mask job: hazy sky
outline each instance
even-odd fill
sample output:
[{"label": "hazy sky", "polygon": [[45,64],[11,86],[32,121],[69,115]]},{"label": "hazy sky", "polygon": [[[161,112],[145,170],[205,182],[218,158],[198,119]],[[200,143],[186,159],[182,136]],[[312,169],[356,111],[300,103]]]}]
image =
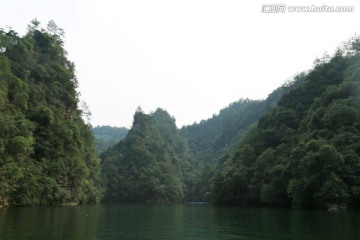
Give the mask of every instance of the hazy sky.
[{"label": "hazy sky", "polygon": [[[345,40],[360,32],[360,1],[302,0],[284,1],[250,0],[246,2],[239,0],[197,0],[165,1],[153,0],[144,1],[134,0],[0,0],[0,27],[10,26],[21,35],[25,33],[27,24],[35,18],[41,21],[44,27],[49,20],[53,20],[66,32],[65,47],[68,52],[68,58],[75,63],[81,97],[89,106],[93,116],[91,121],[93,125],[131,126],[133,114],[139,105],[147,113],[160,107],[165,109],[176,118],[178,127],[208,118],[230,103],[242,98],[263,99],[286,80],[298,72],[310,69],[316,57],[320,57],[326,52],[331,53]],[[262,6],[269,3],[286,4],[286,6],[354,6],[354,13],[329,13],[289,12],[287,8],[284,13],[262,13]]]}]

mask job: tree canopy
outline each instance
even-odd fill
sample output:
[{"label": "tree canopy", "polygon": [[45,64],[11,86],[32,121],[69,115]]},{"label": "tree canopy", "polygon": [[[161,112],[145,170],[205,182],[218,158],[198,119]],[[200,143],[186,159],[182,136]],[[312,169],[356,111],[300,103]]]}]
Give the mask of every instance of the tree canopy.
[{"label": "tree canopy", "polygon": [[36,19],[29,25],[27,34],[21,38],[14,30],[5,31],[0,29],[0,45],[3,50],[0,54],[0,205],[23,206],[75,204],[84,203],[99,203],[102,193],[101,180],[99,172],[99,160],[96,156],[94,141],[90,126],[84,123],[82,117],[82,112],[78,107],[77,81],[74,64],[67,59],[67,54],[63,47],[63,31],[51,20],[48,25],[48,30],[40,29],[40,24]]},{"label": "tree canopy", "polygon": [[106,189],[104,200],[110,202],[151,202],[162,203],[181,202],[184,198],[185,187],[183,184],[185,178],[184,165],[180,158],[182,152],[177,151],[178,139],[177,139],[175,122],[166,111],[159,109],[154,113],[149,116],[141,111],[136,111],[134,118],[133,125],[126,138],[101,154],[102,161],[101,163]]},{"label": "tree canopy", "polygon": [[345,49],[340,49],[330,58],[325,61],[318,61],[314,68],[306,74],[303,82],[284,95],[273,110],[260,118],[257,126],[248,133],[238,147],[235,154],[228,158],[221,166],[214,179],[212,191],[215,202],[221,204],[241,204],[245,203],[302,207],[321,207],[334,208],[359,207],[360,167],[359,157],[360,151],[359,145],[360,127],[360,93],[359,89],[360,75],[360,57],[358,49],[358,39],[352,39]]},{"label": "tree canopy", "polygon": [[360,207],[360,38],[352,38],[332,56],[327,56],[316,60],[312,70],[298,74],[273,92],[264,100],[241,99],[229,105],[209,119],[178,129],[174,118],[166,110],[159,108],[149,114],[144,113],[140,106],[136,109],[131,129],[102,126],[92,128],[88,121],[91,114],[85,103],[80,107],[74,63],[68,60],[64,46],[64,31],[51,20],[44,30],[36,19],[29,24],[27,34],[21,37],[14,31],[0,29],[0,206],[24,206],[98,203],[102,200],[106,202],[173,203],[188,201],[208,201],[217,204],[232,204],[342,209]]}]

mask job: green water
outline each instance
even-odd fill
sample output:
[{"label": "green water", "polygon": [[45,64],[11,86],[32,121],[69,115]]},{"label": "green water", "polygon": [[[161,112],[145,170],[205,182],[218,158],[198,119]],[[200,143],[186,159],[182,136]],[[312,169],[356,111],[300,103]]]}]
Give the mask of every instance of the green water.
[{"label": "green water", "polygon": [[84,239],[88,240],[95,239],[101,240],[106,239],[166,240],[177,239],[182,240],[211,239],[274,239],[279,240],[283,239],[302,240],[313,239],[319,240],[323,239],[332,240],[360,239],[360,212],[354,212],[350,211],[338,213],[333,213],[321,210],[300,210],[232,207],[220,207],[197,205],[135,205],[116,204],[110,205],[63,207],[20,208],[0,209],[0,240],[38,240],[73,239],[79,240]]}]

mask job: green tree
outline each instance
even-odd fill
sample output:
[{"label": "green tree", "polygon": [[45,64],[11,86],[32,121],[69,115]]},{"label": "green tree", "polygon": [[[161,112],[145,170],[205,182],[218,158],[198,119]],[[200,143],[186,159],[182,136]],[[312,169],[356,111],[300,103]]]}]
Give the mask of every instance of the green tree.
[{"label": "green tree", "polygon": [[40,22],[34,19],[28,27],[28,33],[22,37],[12,30],[5,32],[0,30],[0,40],[6,50],[0,54],[0,176],[0,205],[23,206],[93,203],[99,203],[102,193],[99,164],[95,154],[95,148],[90,126],[85,124],[81,117],[81,112],[78,107],[78,95],[76,91],[77,85],[74,66],[67,58],[66,53],[63,47],[62,32],[53,21],[49,23],[49,31],[40,28]]}]

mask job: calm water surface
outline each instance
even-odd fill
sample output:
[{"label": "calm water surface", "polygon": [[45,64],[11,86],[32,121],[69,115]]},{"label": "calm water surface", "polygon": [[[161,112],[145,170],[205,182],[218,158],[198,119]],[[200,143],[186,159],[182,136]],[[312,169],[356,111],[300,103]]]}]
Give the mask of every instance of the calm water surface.
[{"label": "calm water surface", "polygon": [[116,204],[110,205],[63,207],[20,208],[0,209],[0,240],[54,240],[61,239],[72,240],[93,239],[102,240],[106,239],[155,240],[168,240],[175,239],[184,240],[207,239],[211,240],[242,239],[277,239],[306,240],[310,239],[343,240],[351,239],[360,240],[360,212],[354,212],[350,211],[338,213],[332,213],[321,210],[299,210],[231,207],[220,207],[196,205],[138,205]]}]

